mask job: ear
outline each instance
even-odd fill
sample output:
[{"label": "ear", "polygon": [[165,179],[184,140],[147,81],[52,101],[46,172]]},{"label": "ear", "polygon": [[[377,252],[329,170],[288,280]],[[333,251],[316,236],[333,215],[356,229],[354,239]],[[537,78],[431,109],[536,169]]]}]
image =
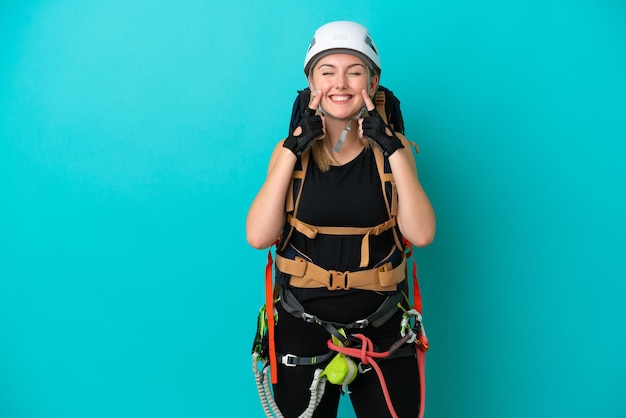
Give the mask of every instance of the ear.
[{"label": "ear", "polygon": [[380,76],[378,75],[374,75],[370,77],[370,97],[375,94],[376,91],[378,87],[379,83]]}]

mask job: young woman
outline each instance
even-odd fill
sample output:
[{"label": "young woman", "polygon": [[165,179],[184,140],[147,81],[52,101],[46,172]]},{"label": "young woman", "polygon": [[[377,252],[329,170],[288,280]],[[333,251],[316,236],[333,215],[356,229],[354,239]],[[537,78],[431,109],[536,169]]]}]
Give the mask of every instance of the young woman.
[{"label": "young woman", "polygon": [[[334,324],[349,324],[369,317],[380,308],[389,297],[402,291],[406,285],[404,254],[397,244],[399,234],[415,246],[426,246],[434,239],[435,217],[431,204],[418,179],[415,161],[408,140],[391,129],[376,111],[373,101],[381,77],[381,67],[377,49],[366,28],[354,22],[336,21],[322,26],[316,31],[305,58],[304,71],[312,93],[310,102],[295,130],[276,145],[270,160],[266,179],[250,207],[246,224],[247,240],[253,248],[266,249],[282,236],[283,242],[278,246],[276,280],[306,313]],[[284,293],[277,305],[278,319],[275,331],[276,352],[294,357],[311,358],[328,352],[329,330],[318,323],[307,322],[293,314]],[[420,409],[418,368],[414,350],[412,355],[401,355],[378,362],[393,409],[398,417],[417,417]],[[278,382],[273,388],[275,399],[284,417],[297,417],[307,408],[314,371],[324,364],[292,366],[281,361],[278,371]],[[377,374],[372,371],[360,374],[347,387],[357,416],[381,418],[392,414]],[[400,337],[401,310],[395,309],[383,323],[359,329],[346,329],[348,335],[358,333],[368,337],[379,351],[388,350]],[[390,218],[375,156],[379,149],[391,169],[395,184],[394,213]],[[321,402],[315,410],[315,417],[336,417],[342,386],[327,385]],[[300,190],[297,215],[288,211],[293,173],[307,161],[305,179]],[[392,273],[384,280],[379,276],[382,266]]]}]

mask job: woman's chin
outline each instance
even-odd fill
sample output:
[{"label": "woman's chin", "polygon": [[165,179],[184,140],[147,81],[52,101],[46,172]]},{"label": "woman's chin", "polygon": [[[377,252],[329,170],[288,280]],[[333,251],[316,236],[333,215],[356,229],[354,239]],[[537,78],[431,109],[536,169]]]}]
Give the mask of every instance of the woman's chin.
[{"label": "woman's chin", "polygon": [[326,115],[332,118],[340,120],[346,120],[355,119],[359,114],[362,108],[357,109],[351,108],[353,109],[337,109],[332,107],[329,109],[324,109]]}]

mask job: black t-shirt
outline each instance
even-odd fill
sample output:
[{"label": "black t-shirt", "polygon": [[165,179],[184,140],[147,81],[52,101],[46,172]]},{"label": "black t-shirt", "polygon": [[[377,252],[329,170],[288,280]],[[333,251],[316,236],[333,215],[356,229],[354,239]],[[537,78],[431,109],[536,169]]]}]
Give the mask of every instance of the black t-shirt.
[{"label": "black t-shirt", "polygon": [[[329,171],[321,172],[311,155],[301,195],[297,218],[306,223],[316,226],[373,227],[389,220],[373,150],[364,149],[355,159],[341,166],[331,166]],[[310,239],[294,230],[290,243],[298,250],[310,258],[313,263],[328,270],[347,271],[355,271],[360,270],[362,235],[332,235],[318,234],[316,238]],[[377,236],[369,236],[370,252],[370,264],[364,269],[371,268],[387,257],[394,246],[393,232],[389,230]]]}]

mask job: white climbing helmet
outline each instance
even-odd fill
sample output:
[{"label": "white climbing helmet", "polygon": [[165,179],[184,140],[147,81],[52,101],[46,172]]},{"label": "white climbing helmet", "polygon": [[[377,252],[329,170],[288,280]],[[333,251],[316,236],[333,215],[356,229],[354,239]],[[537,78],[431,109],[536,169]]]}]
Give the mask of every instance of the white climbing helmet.
[{"label": "white climbing helmet", "polygon": [[380,74],[381,70],[380,58],[376,47],[367,29],[363,26],[357,23],[350,21],[336,21],[325,24],[317,29],[307,51],[304,62],[304,72],[308,76],[310,70],[317,62],[321,58],[332,53],[349,53],[358,56],[366,62],[374,72]]}]

